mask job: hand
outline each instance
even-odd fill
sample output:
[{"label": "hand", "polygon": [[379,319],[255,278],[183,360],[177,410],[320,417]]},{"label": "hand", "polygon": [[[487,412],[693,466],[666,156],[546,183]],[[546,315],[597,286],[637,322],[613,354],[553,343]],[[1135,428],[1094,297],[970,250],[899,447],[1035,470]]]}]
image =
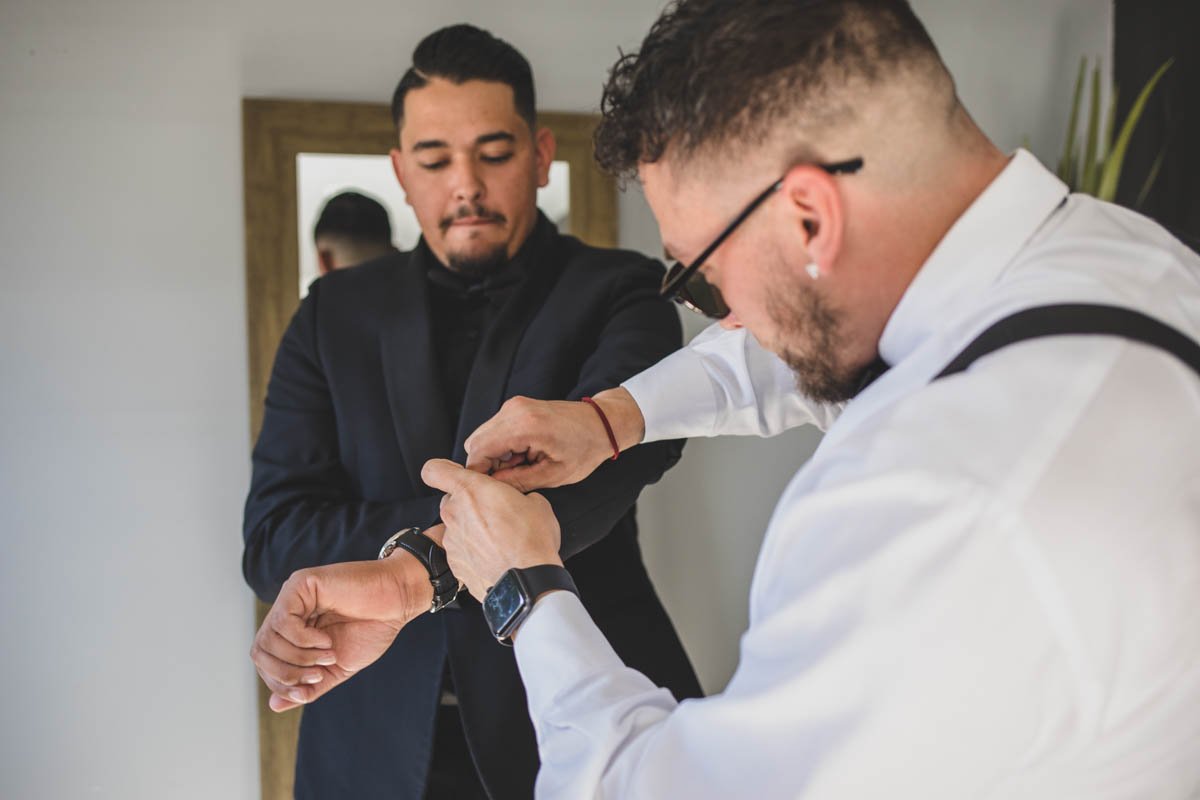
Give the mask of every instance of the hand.
[{"label": "hand", "polygon": [[[584,479],[613,454],[612,446],[597,411],[584,402],[543,401],[516,396],[505,402],[497,414],[474,431],[465,442],[468,469],[483,472],[523,492],[575,483]],[[592,399],[601,407],[613,428],[620,451],[636,445],[644,437],[644,418],[632,397],[623,387],[602,392]]]},{"label": "hand", "polygon": [[[313,701],[378,659],[390,645],[404,624],[429,608],[432,591],[425,568],[410,554],[400,551],[383,560],[344,563],[296,571],[285,583],[256,636],[250,655],[260,676],[272,693],[269,708],[278,712]],[[422,581],[428,592],[418,591]]]},{"label": "hand", "polygon": [[430,486],[446,492],[441,504],[441,517],[445,526],[440,543],[444,548],[452,571],[476,599],[482,600],[487,591],[508,569],[548,564],[563,564],[559,555],[560,528],[548,501],[539,494],[525,495],[498,480],[466,469],[448,460],[434,459],[425,463],[421,477]]}]

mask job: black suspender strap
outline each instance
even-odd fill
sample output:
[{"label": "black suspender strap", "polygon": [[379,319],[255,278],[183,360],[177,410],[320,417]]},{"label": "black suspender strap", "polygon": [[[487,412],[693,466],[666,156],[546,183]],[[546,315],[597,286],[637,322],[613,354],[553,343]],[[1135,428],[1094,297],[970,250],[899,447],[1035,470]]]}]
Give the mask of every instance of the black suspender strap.
[{"label": "black suspender strap", "polygon": [[932,380],[937,380],[964,371],[978,359],[1008,345],[1040,337],[1063,335],[1105,335],[1121,337],[1156,347],[1175,356],[1200,376],[1200,344],[1174,328],[1141,313],[1127,308],[1094,304],[1058,304],[1032,308],[1018,312],[995,323],[976,338]]}]

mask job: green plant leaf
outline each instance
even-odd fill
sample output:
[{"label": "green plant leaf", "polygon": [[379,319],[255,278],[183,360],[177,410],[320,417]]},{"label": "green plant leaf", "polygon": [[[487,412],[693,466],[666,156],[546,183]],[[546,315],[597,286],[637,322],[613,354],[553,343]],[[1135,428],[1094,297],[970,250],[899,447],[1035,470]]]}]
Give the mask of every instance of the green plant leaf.
[{"label": "green plant leaf", "polygon": [[1140,210],[1144,204],[1155,181],[1160,171],[1164,161],[1167,149],[1165,145],[1159,152],[1136,199],[1134,208]]},{"label": "green plant leaf", "polygon": [[1114,84],[1111,92],[1109,105],[1107,110],[1105,132],[1099,156],[1100,161],[1103,162],[1111,152],[1113,144],[1113,139],[1115,128],[1115,120],[1119,94],[1119,86]]},{"label": "green plant leaf", "polygon": [[1058,166],[1057,174],[1069,187],[1074,188],[1074,181],[1073,177],[1075,156],[1074,149],[1076,138],[1075,134],[1077,126],[1078,114],[1083,89],[1087,58],[1081,58],[1073,95],[1072,104],[1067,128],[1063,153]]},{"label": "green plant leaf", "polygon": [[1174,59],[1170,58],[1158,69],[1141,90],[1122,126],[1111,152],[1105,162],[1096,196],[1103,200],[1112,201],[1115,197],[1124,157],[1136,126],[1144,110],[1147,100],[1155,87],[1167,70],[1173,63]]},{"label": "green plant leaf", "polygon": [[1094,194],[1098,185],[1097,152],[1099,133],[1100,91],[1100,59],[1092,71],[1091,89],[1088,116],[1085,138],[1086,142],[1083,154],[1083,164],[1079,190],[1088,194]]}]

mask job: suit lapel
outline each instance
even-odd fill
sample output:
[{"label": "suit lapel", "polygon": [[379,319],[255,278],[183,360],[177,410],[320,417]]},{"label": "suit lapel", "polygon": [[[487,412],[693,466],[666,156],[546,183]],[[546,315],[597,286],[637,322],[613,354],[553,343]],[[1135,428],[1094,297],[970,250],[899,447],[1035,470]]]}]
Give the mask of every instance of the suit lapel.
[{"label": "suit lapel", "polygon": [[484,334],[469,375],[455,439],[454,460],[465,463],[464,440],[480,425],[495,414],[504,400],[516,350],[528,326],[543,305],[562,268],[561,238],[552,224],[540,217],[531,238],[529,252],[518,256],[529,259],[524,270],[524,276],[511,293]]},{"label": "suit lapel", "polygon": [[440,375],[437,367],[426,272],[431,263],[427,248],[421,243],[396,271],[387,305],[389,310],[381,328],[381,353],[386,390],[396,433],[413,487],[424,486],[419,473],[429,458],[445,457],[451,441],[450,423],[445,411]]}]

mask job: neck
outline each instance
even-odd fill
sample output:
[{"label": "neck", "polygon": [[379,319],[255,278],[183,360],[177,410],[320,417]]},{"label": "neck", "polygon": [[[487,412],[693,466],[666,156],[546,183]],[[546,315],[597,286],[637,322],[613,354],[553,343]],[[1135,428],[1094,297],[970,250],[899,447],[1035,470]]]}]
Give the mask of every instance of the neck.
[{"label": "neck", "polygon": [[876,357],[879,339],[894,310],[924,264],[955,223],[1007,165],[1007,157],[988,142],[987,147],[942,160],[936,176],[917,189],[882,195],[873,199],[869,215],[858,222],[862,229],[852,240],[859,243],[855,251],[846,254],[866,267],[852,273],[856,278],[854,309],[861,312],[860,324],[855,326],[861,337],[855,344],[856,361],[866,364]]}]

